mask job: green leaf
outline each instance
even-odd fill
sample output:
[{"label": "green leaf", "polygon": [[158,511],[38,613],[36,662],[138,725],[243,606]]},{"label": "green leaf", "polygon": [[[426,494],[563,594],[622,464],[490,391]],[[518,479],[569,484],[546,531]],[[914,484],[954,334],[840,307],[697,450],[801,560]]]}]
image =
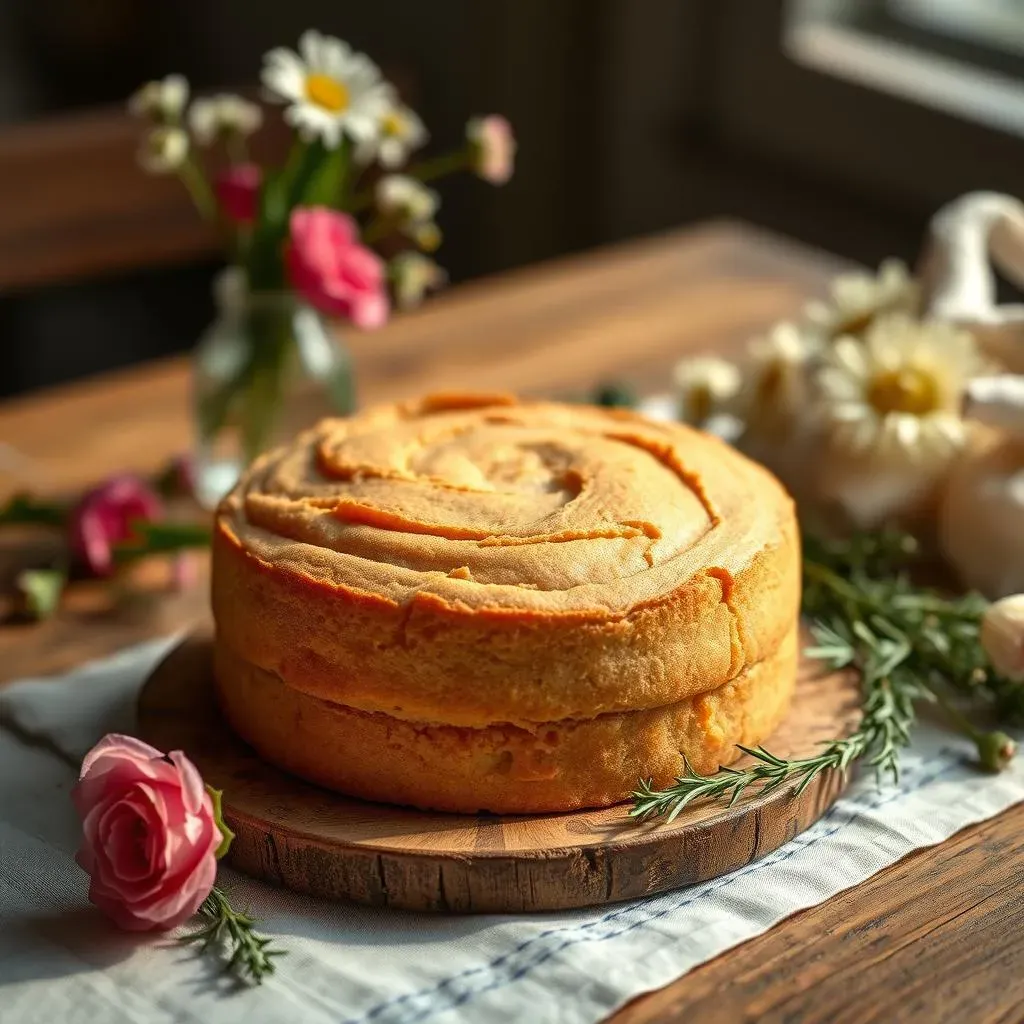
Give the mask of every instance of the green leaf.
[{"label": "green leaf", "polygon": [[308,206],[323,206],[344,211],[347,205],[347,187],[351,154],[351,142],[346,136],[337,148],[325,151],[319,156],[317,165],[312,169],[302,194],[297,196],[293,205]]},{"label": "green leaf", "polygon": [[214,853],[218,860],[223,858],[228,852],[235,837],[235,834],[224,821],[222,807],[222,799],[223,791],[216,789],[206,784],[206,790],[209,794],[213,805],[214,817],[215,822],[221,834],[221,842]]},{"label": "green leaf", "polygon": [[67,572],[62,569],[29,569],[17,574],[16,585],[25,613],[35,620],[42,620],[51,617],[58,607],[67,579]]},{"label": "green leaf", "polygon": [[65,525],[69,510],[67,505],[55,502],[40,501],[25,493],[20,493],[12,496],[0,510],[0,524],[35,524],[61,527]]},{"label": "green leaf", "polygon": [[201,905],[198,914],[207,920],[203,926],[178,940],[184,944],[198,943],[201,953],[211,952],[222,957],[226,969],[232,971],[242,979],[258,985],[275,970],[274,957],[283,955],[288,951],[269,948],[271,940],[257,935],[253,928],[258,922],[247,913],[239,913],[232,908],[226,895],[218,886],[214,886]]},{"label": "green leaf", "polygon": [[195,523],[186,523],[138,521],[132,524],[132,539],[114,546],[114,559],[119,564],[124,564],[148,555],[177,552],[182,550],[208,547],[211,542],[211,532],[208,526]]},{"label": "green leaf", "polygon": [[283,279],[282,248],[287,230],[288,212],[287,185],[280,172],[268,171],[264,177],[260,193],[256,226],[249,247],[246,268],[249,287],[255,291],[279,288]]}]

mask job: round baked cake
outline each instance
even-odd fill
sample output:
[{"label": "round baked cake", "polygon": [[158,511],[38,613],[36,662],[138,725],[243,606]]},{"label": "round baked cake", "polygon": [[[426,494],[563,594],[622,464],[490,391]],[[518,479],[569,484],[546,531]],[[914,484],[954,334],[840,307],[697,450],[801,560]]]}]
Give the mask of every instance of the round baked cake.
[{"label": "round baked cake", "polygon": [[311,781],[364,798],[450,811],[524,813],[604,806],[626,799],[642,778],[666,785],[688,763],[704,774],[737,758],[736,744],[758,744],[772,732],[788,708],[796,673],[800,551],[792,502],[772,475],[716,439],[678,424],[655,423],[630,412],[489,396],[437,396],[322,422],[290,444],[259,457],[217,510],[212,587],[219,699],[228,721],[265,759]]}]

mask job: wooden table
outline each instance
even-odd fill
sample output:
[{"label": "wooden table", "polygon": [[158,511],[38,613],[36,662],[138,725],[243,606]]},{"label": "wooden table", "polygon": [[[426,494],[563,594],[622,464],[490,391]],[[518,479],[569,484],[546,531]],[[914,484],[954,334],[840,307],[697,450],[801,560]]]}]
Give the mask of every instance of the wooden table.
[{"label": "wooden table", "polygon": [[[363,401],[388,400],[431,390],[512,390],[527,394],[577,393],[604,379],[625,379],[640,388],[665,388],[668,367],[683,353],[734,348],[776,320],[791,314],[841,266],[836,259],[734,224],[712,224],[464,286],[380,332],[351,337]],[[617,1024],[662,1020],[706,1023],[748,1021],[851,1022],[1024,1020],[1024,928],[1019,927],[1024,861],[1024,809],[1014,808],[933,848],[910,856],[848,892],[795,916],[656,993],[638,999],[615,1016]],[[8,403],[0,408],[0,440],[16,447],[40,486],[67,491],[125,467],[148,471],[188,445],[188,377],[184,361],[170,361]],[[38,626],[0,626],[0,680],[58,670],[140,639],[184,626],[205,615],[205,593],[199,586],[184,593],[119,607],[102,591],[81,586],[57,618]],[[0,487],[14,485],[9,472]]]}]

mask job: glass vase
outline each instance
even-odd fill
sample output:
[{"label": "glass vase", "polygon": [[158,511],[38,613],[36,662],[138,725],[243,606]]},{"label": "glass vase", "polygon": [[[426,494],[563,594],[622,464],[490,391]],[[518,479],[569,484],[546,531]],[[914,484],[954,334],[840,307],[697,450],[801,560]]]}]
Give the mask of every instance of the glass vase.
[{"label": "glass vase", "polygon": [[193,380],[196,497],[205,507],[213,507],[232,487],[245,467],[261,453],[285,441],[326,415],[346,415],[355,409],[351,363],[347,349],[318,312],[289,292],[253,292],[221,287],[218,296],[218,316],[200,339],[194,355]]}]

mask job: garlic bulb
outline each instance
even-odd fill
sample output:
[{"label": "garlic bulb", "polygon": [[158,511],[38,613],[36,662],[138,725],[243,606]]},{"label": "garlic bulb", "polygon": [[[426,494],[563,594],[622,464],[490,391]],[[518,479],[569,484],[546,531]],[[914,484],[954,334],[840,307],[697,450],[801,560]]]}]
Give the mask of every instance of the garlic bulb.
[{"label": "garlic bulb", "polygon": [[974,419],[990,427],[1000,429],[1024,441],[1024,375],[1004,374],[998,376],[976,378],[968,383],[965,390],[963,414],[965,418]]},{"label": "garlic bulb", "polygon": [[1019,593],[998,600],[987,609],[982,619],[980,634],[980,640],[990,662],[997,672],[1011,679],[1018,680],[1024,679],[1024,595]]},{"label": "garlic bulb", "polygon": [[943,554],[967,587],[979,590],[992,599],[1024,591],[1024,443],[988,431],[966,450],[949,474],[938,513],[938,540]]}]

